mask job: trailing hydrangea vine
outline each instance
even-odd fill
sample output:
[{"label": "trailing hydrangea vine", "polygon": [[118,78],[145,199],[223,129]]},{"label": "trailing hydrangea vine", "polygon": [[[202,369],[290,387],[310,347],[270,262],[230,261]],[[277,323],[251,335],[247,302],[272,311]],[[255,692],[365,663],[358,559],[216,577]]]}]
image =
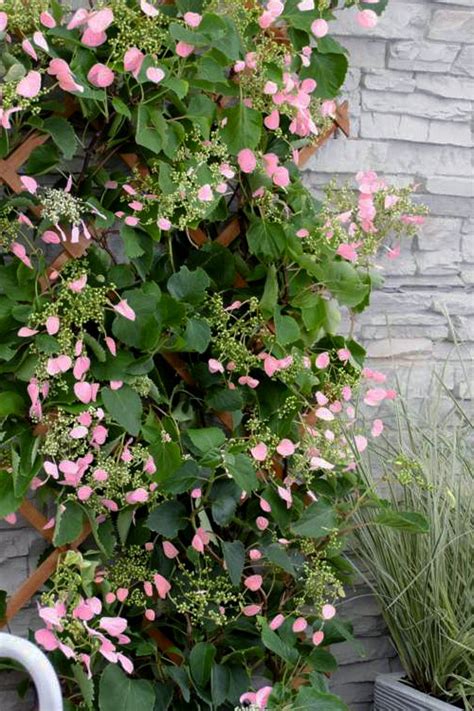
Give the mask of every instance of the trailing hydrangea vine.
[{"label": "trailing hydrangea vine", "polygon": [[[0,154],[3,159],[33,133],[42,138],[22,168],[18,193],[5,186],[0,201],[0,418],[0,515],[13,524],[24,497],[32,491],[48,516],[54,546],[68,548],[88,525],[90,534],[79,550],[65,551],[39,599],[36,642],[49,653],[61,677],[67,708],[85,711],[180,709],[346,708],[328,689],[326,676],[336,665],[329,646],[351,638],[351,626],[337,613],[351,569],[343,553],[355,510],[366,504],[380,508],[382,525],[385,504],[364,488],[358,474],[358,456],[384,428],[376,408],[397,396],[383,374],[364,367],[364,348],[339,329],[343,309],[354,317],[369,305],[371,289],[381,278],[372,269],[383,252],[396,259],[401,239],[413,237],[425,211],[411,199],[412,187],[394,188],[370,170],[358,172],[353,185],[330,185],[320,202],[304,186],[298,168],[303,148],[317,144],[336,118],[336,98],[348,65],[347,52],[329,33],[337,5],[356,6],[359,25],[372,28],[386,3],[330,0],[179,0],[163,3],[144,0],[103,0],[71,13],[54,0],[4,0],[0,13],[1,71]],[[360,424],[359,408],[375,413],[370,433]]]}]

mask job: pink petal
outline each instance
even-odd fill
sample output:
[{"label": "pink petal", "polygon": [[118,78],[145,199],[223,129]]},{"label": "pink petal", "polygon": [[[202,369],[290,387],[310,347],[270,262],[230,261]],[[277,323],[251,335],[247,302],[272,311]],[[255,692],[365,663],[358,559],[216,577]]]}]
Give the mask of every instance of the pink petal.
[{"label": "pink petal", "polygon": [[329,28],[327,21],[323,19],[316,19],[311,26],[311,30],[315,37],[321,38],[328,34]]},{"label": "pink petal", "polygon": [[145,0],[140,0],[140,7],[141,9],[147,16],[152,17],[156,17],[159,13],[158,9],[156,8],[150,3]]},{"label": "pink petal", "polygon": [[58,244],[60,243],[60,239],[56,232],[55,232],[51,230],[46,230],[41,237],[42,241],[47,244]]},{"label": "pink petal", "polygon": [[252,617],[257,615],[261,612],[262,608],[262,605],[254,604],[246,606],[241,610],[243,614],[248,617]]},{"label": "pink petal", "polygon": [[168,541],[164,541],[162,544],[163,549],[164,553],[167,558],[172,559],[179,555],[179,551],[178,550],[172,543]]},{"label": "pink petal", "polygon": [[87,23],[88,27],[96,34],[103,32],[111,25],[114,19],[114,15],[112,9],[106,8],[97,12],[91,13],[88,18]]},{"label": "pink petal", "polygon": [[45,11],[40,14],[40,21],[43,26],[49,29],[51,29],[55,27],[56,26],[56,22],[54,18],[50,13]]},{"label": "pink petal", "polygon": [[103,64],[97,63],[89,71],[87,77],[90,83],[97,87],[101,88],[105,88],[113,84],[115,76],[113,71],[110,68]]},{"label": "pink petal", "polygon": [[325,620],[329,620],[333,618],[336,614],[336,610],[334,606],[330,604],[325,604],[322,608],[322,618]]},{"label": "pink petal", "polygon": [[290,439],[286,439],[281,440],[276,449],[279,454],[284,457],[293,455],[296,448],[294,444]]},{"label": "pink petal", "polygon": [[194,50],[194,46],[189,44],[182,41],[179,41],[176,45],[176,53],[179,57],[184,58],[188,57]]},{"label": "pink petal", "polygon": [[378,18],[375,12],[371,10],[367,9],[361,11],[357,13],[356,18],[357,23],[362,27],[366,29],[371,29],[375,27],[378,22]]},{"label": "pink petal", "polygon": [[120,315],[129,320],[134,321],[136,317],[135,313],[132,308],[128,305],[127,300],[123,299],[117,304],[113,306],[114,310]]},{"label": "pink petal", "polygon": [[87,283],[87,275],[85,274],[79,278],[68,284],[68,288],[72,291],[78,293],[82,291],[85,287]]},{"label": "pink petal", "polygon": [[24,39],[22,43],[22,47],[26,54],[27,54],[36,61],[37,61],[38,57],[36,52],[33,46],[29,40],[25,39]]},{"label": "pink petal", "polygon": [[46,323],[46,329],[48,334],[50,335],[54,335],[59,331],[60,327],[60,321],[58,317],[56,316],[51,316],[47,318]]},{"label": "pink petal", "polygon": [[0,32],[4,32],[6,30],[8,23],[8,16],[6,12],[0,12]]},{"label": "pink petal", "polygon": [[37,334],[39,330],[32,329],[28,327],[22,327],[18,330],[17,335],[20,337],[31,337]]},{"label": "pink petal", "polygon": [[125,618],[117,617],[102,617],[99,622],[99,626],[112,636],[118,636],[124,632],[127,627],[127,621]]},{"label": "pink petal", "polygon": [[200,14],[193,12],[186,12],[183,16],[184,22],[190,27],[194,29],[198,27],[202,21],[202,17]]},{"label": "pink petal", "polygon": [[250,450],[253,458],[257,461],[264,462],[268,455],[268,449],[266,445],[262,442],[260,442]]},{"label": "pink petal", "polygon": [[281,614],[277,614],[270,623],[269,625],[270,629],[275,630],[276,630],[284,623],[285,619],[285,617]]},{"label": "pink petal", "polygon": [[255,592],[257,591],[262,587],[263,579],[261,575],[253,575],[244,579],[244,584],[250,591]]},{"label": "pink petal", "polygon": [[256,520],[256,524],[259,530],[262,531],[266,530],[269,524],[269,522],[267,518],[262,516],[258,516]]},{"label": "pink petal", "polygon": [[240,151],[237,156],[237,160],[240,168],[242,172],[249,174],[253,172],[256,168],[257,162],[255,155],[252,150],[247,148]]},{"label": "pink petal", "polygon": [[53,651],[59,647],[59,643],[53,632],[45,628],[36,631],[34,637],[35,635],[35,641],[40,645],[47,651]]},{"label": "pink petal", "polygon": [[330,361],[329,354],[326,352],[319,354],[317,358],[316,359],[316,367],[320,369],[324,369],[325,368],[329,365]]},{"label": "pink petal", "polygon": [[307,621],[302,617],[298,617],[295,621],[292,626],[292,631],[296,633],[303,632],[301,631],[307,630],[306,629],[308,625]]},{"label": "pink petal", "polygon": [[264,120],[264,125],[270,130],[275,130],[279,127],[280,123],[280,115],[279,111],[275,108]]},{"label": "pink petal", "polygon": [[165,77],[165,73],[162,69],[155,67],[149,67],[146,72],[146,76],[151,82],[158,83]]},{"label": "pink petal", "polygon": [[105,43],[107,39],[107,36],[105,32],[95,33],[89,28],[87,28],[82,36],[81,40],[83,44],[89,47],[96,47],[101,45]]},{"label": "pink petal", "polygon": [[379,419],[375,419],[373,423],[371,433],[374,438],[379,437],[382,432],[384,428],[383,420]]},{"label": "pink petal", "polygon": [[159,574],[155,574],[153,578],[155,586],[157,590],[158,594],[161,599],[165,599],[167,595],[171,589],[171,585],[163,576]]},{"label": "pink petal", "polygon": [[16,88],[16,93],[20,96],[27,98],[32,98],[36,97],[39,93],[41,89],[41,75],[39,72],[32,70],[19,82]]},{"label": "pink petal", "polygon": [[312,637],[312,641],[315,646],[319,646],[323,641],[325,636],[324,632],[321,630],[315,631]]}]

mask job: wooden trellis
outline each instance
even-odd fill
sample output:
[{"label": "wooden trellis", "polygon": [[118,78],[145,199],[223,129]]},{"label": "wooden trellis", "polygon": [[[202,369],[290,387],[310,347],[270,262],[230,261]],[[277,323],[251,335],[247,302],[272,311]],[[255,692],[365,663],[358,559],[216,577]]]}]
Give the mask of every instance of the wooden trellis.
[{"label": "wooden trellis", "polygon": [[[90,525],[86,524],[77,539],[70,544],[54,549],[8,600],[5,618],[0,619],[0,629],[9,623],[21,609],[27,605],[40,590],[54,572],[60,557],[65,551],[77,549],[91,533]],[[6,185],[16,193],[20,193],[25,190],[20,178],[20,170],[35,149],[49,140],[49,135],[32,132],[26,138],[6,159],[0,161],[0,182]],[[298,166],[303,167],[316,151],[340,129],[345,135],[349,135],[348,101],[344,101],[337,109],[332,125],[318,137],[317,141],[300,152]],[[24,500],[18,511],[28,522],[51,545],[53,538],[53,530],[45,528],[48,519],[28,500]],[[78,243],[72,244],[69,240],[65,243],[61,252],[48,268],[48,274],[54,271],[60,271],[69,260],[83,256],[90,242],[81,237]],[[170,352],[160,352],[163,358],[188,385],[195,385],[186,363],[178,354]],[[180,664],[181,657],[169,650],[175,646],[161,631],[147,623],[147,632],[161,650],[166,653],[173,662]],[[232,218],[216,239],[217,243],[227,247],[240,235],[241,227],[238,218]],[[210,240],[204,231],[200,228],[190,231],[191,238],[197,247],[203,246]],[[139,159],[135,154],[122,154],[121,158],[129,168],[137,167]],[[217,416],[228,429],[232,429],[232,415],[228,412],[217,412]],[[234,284],[238,288],[246,285],[245,280],[239,274]],[[40,216],[41,210],[38,206],[31,208],[36,217]]]}]

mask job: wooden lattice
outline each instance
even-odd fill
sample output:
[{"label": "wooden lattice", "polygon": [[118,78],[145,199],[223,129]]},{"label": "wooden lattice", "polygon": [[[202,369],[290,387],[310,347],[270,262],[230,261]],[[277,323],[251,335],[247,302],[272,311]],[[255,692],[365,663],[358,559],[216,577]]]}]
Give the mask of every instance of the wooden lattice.
[{"label": "wooden lattice", "polygon": [[[77,549],[91,533],[91,525],[87,523],[76,540],[70,544],[54,549],[14,593],[8,599],[5,618],[0,620],[0,629],[9,623],[21,609],[29,603],[55,571],[60,555],[69,550]],[[24,192],[24,188],[19,175],[21,168],[35,149],[49,140],[49,135],[33,132],[5,159],[0,161],[0,182],[6,185],[16,193]],[[298,166],[303,167],[319,148],[331,138],[339,129],[348,137],[350,127],[347,100],[337,107],[335,118],[331,126],[319,136],[317,141],[300,152]],[[53,530],[45,528],[48,519],[28,500],[24,500],[18,511],[28,522],[51,545],[53,538]],[[83,256],[87,249],[89,242],[82,237],[78,243],[65,242],[62,251],[51,264],[48,269],[48,274],[60,270],[69,260]],[[186,363],[178,354],[170,352],[159,353],[183,381],[190,385],[195,385]],[[176,646],[160,631],[147,623],[147,632],[161,650],[175,663],[181,663],[181,657],[169,650]],[[220,244],[227,247],[240,235],[241,227],[238,218],[232,218],[215,240]],[[190,236],[197,248],[203,245],[210,240],[204,231],[200,228],[190,231]],[[136,154],[122,154],[121,158],[129,168],[139,167],[139,160]],[[227,428],[233,430],[232,415],[228,412],[217,412],[216,415]],[[237,288],[245,286],[245,281],[239,274],[234,282]],[[35,216],[39,216],[41,211],[39,207],[32,207]],[[47,278],[41,286],[46,287],[48,283]]]}]

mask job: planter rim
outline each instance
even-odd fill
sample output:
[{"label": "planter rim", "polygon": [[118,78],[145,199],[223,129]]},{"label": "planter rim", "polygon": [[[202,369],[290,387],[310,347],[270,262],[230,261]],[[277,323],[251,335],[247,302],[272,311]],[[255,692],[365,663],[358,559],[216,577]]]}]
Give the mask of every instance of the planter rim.
[{"label": "planter rim", "polygon": [[413,687],[406,684],[401,681],[404,675],[403,671],[398,673],[381,674],[377,675],[375,682],[375,703],[374,707],[375,711],[385,709],[389,710],[387,706],[378,705],[377,702],[384,700],[386,704],[386,697],[378,699],[379,695],[378,691],[388,690],[392,692],[391,697],[394,693],[398,699],[399,703],[405,700],[409,704],[405,707],[397,707],[401,711],[409,711],[417,709],[421,711],[446,711],[459,708],[422,692]]}]

